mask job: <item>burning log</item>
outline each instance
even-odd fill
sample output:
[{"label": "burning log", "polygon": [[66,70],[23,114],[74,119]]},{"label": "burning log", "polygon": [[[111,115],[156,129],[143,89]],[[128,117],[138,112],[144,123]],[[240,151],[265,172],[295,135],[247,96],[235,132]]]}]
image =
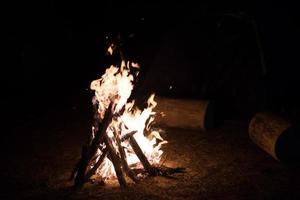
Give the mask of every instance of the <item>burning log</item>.
[{"label": "burning log", "polygon": [[[91,176],[95,174],[96,171],[99,167],[107,155],[108,153],[108,149],[106,148],[105,147],[100,157],[93,167],[93,168],[88,171],[85,176],[84,182],[86,182]],[[134,182],[138,182],[138,180],[135,174],[132,170],[130,170],[126,160],[124,149],[122,147],[123,154],[122,152],[123,156],[121,157],[125,157],[124,159],[126,163],[126,167],[125,165],[126,171],[128,171],[128,175]],[[133,131],[127,134],[122,138],[121,137],[120,143],[126,140],[135,133],[138,131]],[[123,160],[122,158],[122,162],[125,162]],[[124,165],[123,163],[121,164]],[[74,175],[73,176],[74,178]]]},{"label": "burning log", "polygon": [[133,135],[131,137],[130,135],[129,142],[137,156],[141,162],[145,170],[151,175],[153,175],[154,170],[153,169],[153,168],[146,157],[138,144],[135,139]]},{"label": "burning log", "polygon": [[96,171],[99,167],[107,155],[108,151],[107,148],[105,148],[102,153],[100,157],[93,167],[93,168],[88,171],[85,176],[84,181],[84,182],[88,181],[88,180],[91,176],[95,174]]},{"label": "burning log", "polygon": [[118,147],[119,153],[120,153],[121,163],[123,168],[125,172],[133,181],[137,183],[138,182],[138,178],[137,178],[135,173],[129,168],[127,161],[126,154],[124,150],[124,149],[121,144],[121,140],[118,134],[115,131],[115,136]]},{"label": "burning log", "polygon": [[283,118],[270,113],[261,112],[255,115],[252,119],[249,125],[249,135],[252,141],[278,161],[282,161],[287,163],[296,162],[300,161],[300,153],[298,150],[300,143],[300,137],[298,133],[299,129],[288,121]]},{"label": "burning log", "polygon": [[[86,172],[91,160],[94,156],[96,153],[103,138],[106,134],[107,127],[108,127],[112,120],[113,116],[110,111],[106,112],[103,121],[102,127],[100,130],[97,124],[96,134],[92,141],[89,141],[89,144],[84,146],[82,149],[82,155],[76,170],[77,172],[75,176],[74,186],[78,189],[82,187],[85,181],[85,176]],[[111,110],[111,104],[108,109],[106,110]]]},{"label": "burning log", "polygon": [[119,182],[121,186],[125,187],[127,184],[122,170],[120,158],[118,156],[113,146],[113,145],[107,135],[106,136],[105,134],[104,139],[106,146],[107,149],[108,147],[108,151],[112,162],[114,166],[115,171]]},{"label": "burning log", "polygon": [[[88,152],[88,148],[85,144],[82,148],[81,158],[80,159],[72,173],[71,178],[72,179],[74,179],[74,187],[77,189],[81,188],[84,183],[84,179],[85,173],[87,169],[89,162],[88,156],[89,158]],[[75,180],[74,178],[75,176]]]}]

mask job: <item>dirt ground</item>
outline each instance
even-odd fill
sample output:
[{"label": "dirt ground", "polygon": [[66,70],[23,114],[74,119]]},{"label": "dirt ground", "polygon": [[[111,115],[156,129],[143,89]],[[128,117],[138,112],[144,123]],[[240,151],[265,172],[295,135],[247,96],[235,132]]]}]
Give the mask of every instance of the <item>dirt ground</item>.
[{"label": "dirt ground", "polygon": [[275,160],[252,143],[247,134],[248,122],[241,120],[226,120],[222,126],[208,131],[176,127],[162,127],[165,131],[164,137],[169,143],[164,146],[165,153],[163,159],[165,166],[174,167],[185,167],[187,172],[180,174],[174,174],[173,178],[157,177],[149,177],[137,184],[131,184],[126,188],[119,188],[116,182],[109,183],[104,186],[94,183],[87,183],[81,191],[75,191],[71,189],[72,183],[69,178],[71,172],[80,155],[81,148],[91,128],[90,111],[87,111],[90,107],[75,101],[74,106],[67,106],[63,109],[51,109],[43,114],[27,114],[17,125],[10,127],[9,136],[3,142],[13,144],[4,146],[6,152],[4,158],[6,164],[1,166],[1,177],[4,191],[0,195],[1,199],[143,199],[300,199],[300,177],[299,168],[295,166],[287,166]]}]

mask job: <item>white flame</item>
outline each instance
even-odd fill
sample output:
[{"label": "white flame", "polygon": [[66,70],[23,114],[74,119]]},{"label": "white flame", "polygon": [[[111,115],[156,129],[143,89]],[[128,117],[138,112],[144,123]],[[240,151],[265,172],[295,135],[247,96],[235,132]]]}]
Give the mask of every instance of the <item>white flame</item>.
[{"label": "white flame", "polygon": [[[132,131],[138,131],[133,135],[145,155],[151,164],[159,164],[163,152],[161,149],[161,145],[167,142],[160,136],[159,132],[155,131],[152,132],[146,136],[144,134],[144,130],[149,130],[149,125],[154,119],[155,112],[153,110],[157,103],[154,100],[154,94],[150,96],[147,102],[148,106],[144,110],[140,110],[134,107],[135,101],[127,102],[131,94],[133,87],[132,80],[133,82],[134,76],[130,72],[131,67],[138,69],[139,65],[135,63],[131,63],[127,62],[127,66],[123,60],[119,69],[113,65],[107,69],[100,79],[92,81],[90,88],[95,91],[95,96],[98,103],[98,110],[100,118],[103,119],[107,109],[111,103],[114,105],[112,113],[118,112],[125,106],[125,111],[117,118],[113,120],[107,129],[107,135],[112,138],[114,135],[114,131],[118,131],[121,137]],[[115,173],[113,165],[109,159],[105,158],[103,162],[98,169],[96,173],[105,179],[115,177]],[[127,141],[125,139],[121,144],[125,151],[127,161],[129,166],[141,167],[140,161]],[[96,161],[98,160],[102,152],[98,148],[98,157]],[[116,144],[113,144],[118,152]]]}]

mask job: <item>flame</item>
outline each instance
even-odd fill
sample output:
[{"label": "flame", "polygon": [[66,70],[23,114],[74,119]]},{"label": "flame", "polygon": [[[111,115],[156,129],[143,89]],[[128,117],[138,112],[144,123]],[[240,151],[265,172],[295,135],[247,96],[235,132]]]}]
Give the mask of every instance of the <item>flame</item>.
[{"label": "flame", "polygon": [[[110,125],[108,126],[106,134],[112,139],[117,132],[121,138],[133,131],[137,131],[133,136],[137,142],[150,163],[154,165],[159,164],[163,152],[160,147],[167,142],[160,135],[158,131],[150,131],[150,126],[154,119],[155,113],[153,110],[157,104],[154,99],[155,95],[153,94],[149,97],[146,109],[141,110],[136,107],[134,101],[128,102],[128,98],[129,98],[133,89],[133,83],[134,77],[131,71],[132,68],[139,69],[139,64],[122,61],[119,69],[113,65],[107,68],[105,72],[100,79],[95,80],[91,82],[90,88],[95,91],[95,97],[98,104],[98,109],[99,117],[103,119],[106,111],[111,103],[113,104],[112,112],[117,113],[125,108],[124,112],[118,117],[113,119]],[[124,140],[121,144],[125,151],[127,162],[130,167],[141,168],[142,166],[138,158],[127,140]],[[101,176],[104,179],[108,179],[116,176],[112,162],[106,157],[103,162],[97,170],[96,174]],[[98,157],[95,162],[99,159],[102,153],[100,149],[98,149]],[[109,46],[109,51],[112,55],[113,46]],[[113,143],[116,150],[118,152],[117,144]],[[143,133],[145,132],[151,132],[146,135]]]},{"label": "flame", "polygon": [[114,44],[111,44],[107,50],[107,52],[111,55],[112,55],[114,50],[115,46]]}]

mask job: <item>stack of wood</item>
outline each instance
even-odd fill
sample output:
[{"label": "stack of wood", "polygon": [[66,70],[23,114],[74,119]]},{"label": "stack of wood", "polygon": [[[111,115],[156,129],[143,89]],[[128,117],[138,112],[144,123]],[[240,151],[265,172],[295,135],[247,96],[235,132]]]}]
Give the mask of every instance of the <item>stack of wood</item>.
[{"label": "stack of wood", "polygon": [[[173,169],[169,168],[160,168],[152,166],[145,155],[135,139],[134,134],[138,131],[132,131],[125,135],[121,137],[120,131],[115,130],[114,134],[114,138],[110,138],[107,134],[107,130],[113,119],[118,117],[122,115],[123,109],[117,113],[112,113],[112,102],[106,111],[103,119],[100,118],[98,111],[98,105],[96,102],[94,105],[94,135],[90,137],[89,142],[82,147],[82,154],[80,159],[76,165],[72,173],[71,178],[74,182],[74,187],[79,190],[96,172],[105,158],[107,157],[113,164],[116,174],[120,186],[125,187],[127,184],[125,177],[126,175],[135,182],[140,181],[136,174],[129,166],[127,162],[126,155],[125,151],[120,142],[127,140],[143,166],[145,172],[152,176],[158,175],[169,176],[170,174],[183,172],[184,168],[177,168]],[[99,158],[98,149],[100,149],[102,153]],[[117,149],[114,148],[113,142],[117,144]],[[105,146],[104,149],[100,147]],[[104,143],[106,145],[101,145]]]}]

